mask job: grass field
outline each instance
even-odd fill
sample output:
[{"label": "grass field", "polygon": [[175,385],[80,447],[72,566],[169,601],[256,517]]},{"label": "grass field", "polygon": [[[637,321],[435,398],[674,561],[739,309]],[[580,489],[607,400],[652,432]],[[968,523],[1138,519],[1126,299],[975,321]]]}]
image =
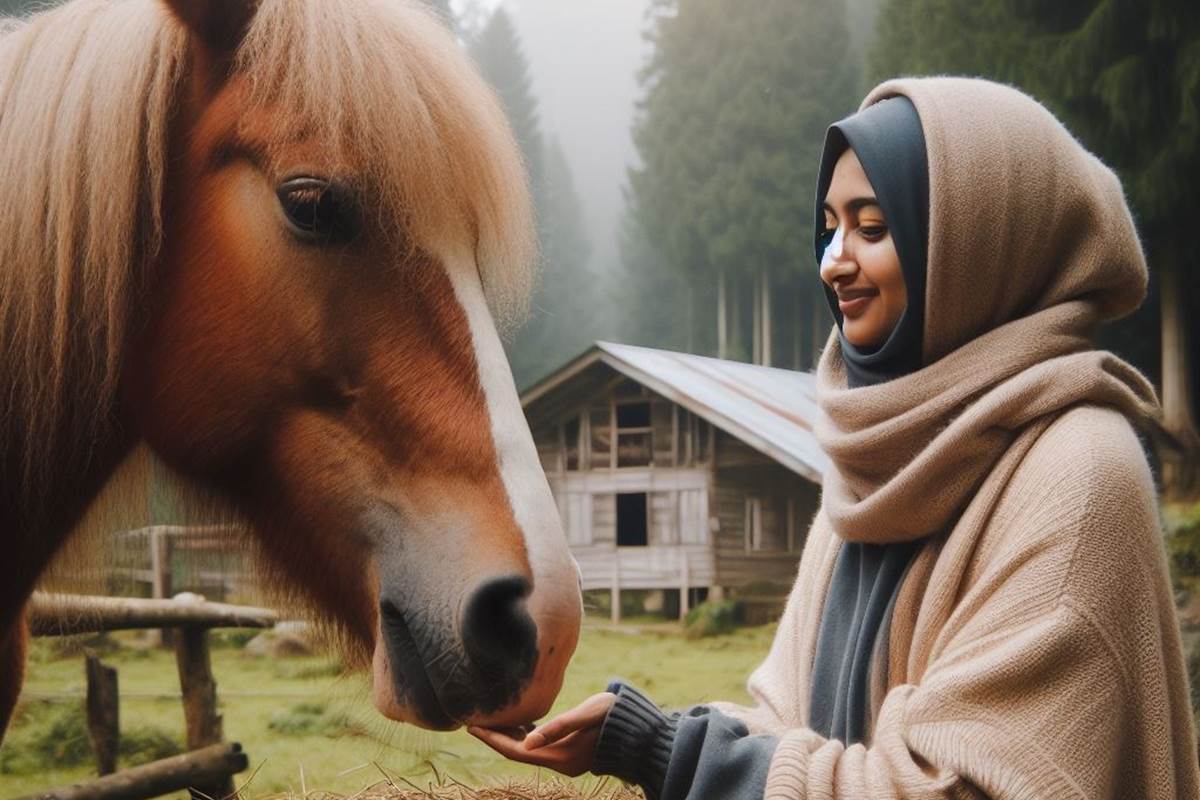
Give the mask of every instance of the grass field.
[{"label": "grass field", "polygon": [[[282,793],[326,792],[349,795],[389,777],[400,786],[403,778],[423,787],[449,776],[475,787],[509,775],[530,776],[533,769],[501,759],[464,732],[437,734],[383,721],[372,708],[364,678],[339,675],[336,666],[323,657],[260,658],[230,646],[213,649],[213,664],[228,739],[242,742],[250,757],[253,775],[244,797],[261,797]],[[555,710],[569,708],[619,676],[636,683],[664,706],[682,706],[713,699],[745,702],[744,679],[769,649],[772,627],[742,629],[727,635],[694,641],[683,638],[672,626],[632,626],[617,628],[588,623]],[[48,767],[26,758],[27,752],[51,762],[67,759],[86,744],[82,728],[83,658],[54,656],[47,641],[39,641],[30,663],[21,713],[0,750],[0,797],[12,797],[83,779],[95,772],[90,760],[73,767]],[[171,652],[124,647],[104,657],[119,670],[122,731],[152,751],[164,734],[181,739],[183,722],[174,661]],[[239,786],[250,775],[238,776]]]}]

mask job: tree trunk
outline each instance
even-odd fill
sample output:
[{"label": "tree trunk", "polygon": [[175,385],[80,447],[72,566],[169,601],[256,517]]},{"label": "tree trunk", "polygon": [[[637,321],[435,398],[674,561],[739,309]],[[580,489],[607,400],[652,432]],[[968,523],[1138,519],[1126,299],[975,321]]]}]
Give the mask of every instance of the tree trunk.
[{"label": "tree trunk", "polygon": [[1162,331],[1162,397],[1165,426],[1175,439],[1175,446],[1162,453],[1164,490],[1168,499],[1178,501],[1193,500],[1200,494],[1200,436],[1192,410],[1194,406],[1192,371],[1195,367],[1189,348],[1180,275],[1178,264],[1166,266],[1160,270],[1160,288]]},{"label": "tree trunk", "polygon": [[695,302],[695,297],[694,284],[689,281],[687,285],[687,300],[686,319],[685,323],[687,331],[686,346],[686,352],[691,353],[696,353],[694,337],[694,325],[693,314]]},{"label": "tree trunk", "polygon": [[755,273],[751,301],[751,331],[752,335],[751,358],[751,363],[762,364],[763,339],[761,307],[762,279],[761,273]]},{"label": "tree trunk", "polygon": [[731,288],[731,305],[729,347],[728,353],[731,358],[745,360],[747,355],[744,350],[744,333],[742,319],[742,307],[744,303],[744,279],[739,277],[733,280]]},{"label": "tree trunk", "polygon": [[802,312],[804,296],[803,287],[796,287],[795,302],[792,306],[788,318],[791,323],[793,342],[793,361],[792,368],[798,371],[804,369],[805,365],[803,356],[804,340],[804,316]]},{"label": "tree trunk", "polygon": [[771,366],[772,358],[772,350],[771,329],[772,325],[771,308],[771,291],[770,276],[768,271],[764,269],[761,276],[762,304],[761,315],[762,323],[761,344],[762,358],[761,363],[765,366]]},{"label": "tree trunk", "polygon": [[718,358],[724,359],[728,357],[727,303],[726,288],[726,277],[723,269],[718,272],[717,324],[717,331],[718,345],[717,352]]}]

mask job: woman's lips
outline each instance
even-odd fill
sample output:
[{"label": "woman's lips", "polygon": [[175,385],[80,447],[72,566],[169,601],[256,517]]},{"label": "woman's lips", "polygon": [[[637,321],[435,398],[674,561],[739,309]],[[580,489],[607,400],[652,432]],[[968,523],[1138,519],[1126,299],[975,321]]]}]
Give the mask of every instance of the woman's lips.
[{"label": "woman's lips", "polygon": [[877,293],[870,293],[872,294],[860,295],[845,299],[839,299],[839,308],[844,316],[851,318],[855,318],[863,313],[868,305],[877,295]]}]

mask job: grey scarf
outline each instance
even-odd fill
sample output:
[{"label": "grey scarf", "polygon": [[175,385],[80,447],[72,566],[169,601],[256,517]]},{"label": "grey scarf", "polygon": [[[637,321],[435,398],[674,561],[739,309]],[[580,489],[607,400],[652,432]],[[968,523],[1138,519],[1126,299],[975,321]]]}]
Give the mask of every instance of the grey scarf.
[{"label": "grey scarf", "polygon": [[[824,227],[822,206],[837,158],[849,147],[856,153],[875,191],[899,257],[907,291],[907,307],[889,338],[879,347],[869,351],[856,347],[839,335],[849,388],[879,384],[920,368],[928,241],[929,189],[925,139],[915,107],[906,97],[893,97],[873,105],[829,127],[818,177],[816,230]],[[857,542],[842,542],[822,614],[812,675],[809,726],[820,734],[850,744],[864,740],[869,709],[868,678],[872,658],[887,659],[886,644],[894,599],[911,559],[920,541],[879,545]],[[843,320],[833,292],[823,284],[840,332]]]}]

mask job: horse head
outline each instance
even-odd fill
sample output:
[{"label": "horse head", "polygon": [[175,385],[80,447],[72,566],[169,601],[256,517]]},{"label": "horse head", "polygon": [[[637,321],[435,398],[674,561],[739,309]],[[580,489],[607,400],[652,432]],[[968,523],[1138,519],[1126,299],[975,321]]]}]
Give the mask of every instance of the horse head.
[{"label": "horse head", "polygon": [[525,176],[503,114],[448,34],[426,12],[387,0],[166,0],[188,43],[167,144],[168,165],[162,192],[162,246],[145,290],[147,314],[129,338],[120,390],[123,414],[157,453],[180,472],[220,491],[247,520],[281,574],[342,626],[353,658],[372,665],[376,706],[388,717],[444,730],[469,722],[512,726],[547,712],[577,640],[581,609],[578,577],[514,387],[494,318],[523,293],[531,254],[530,213]]}]

